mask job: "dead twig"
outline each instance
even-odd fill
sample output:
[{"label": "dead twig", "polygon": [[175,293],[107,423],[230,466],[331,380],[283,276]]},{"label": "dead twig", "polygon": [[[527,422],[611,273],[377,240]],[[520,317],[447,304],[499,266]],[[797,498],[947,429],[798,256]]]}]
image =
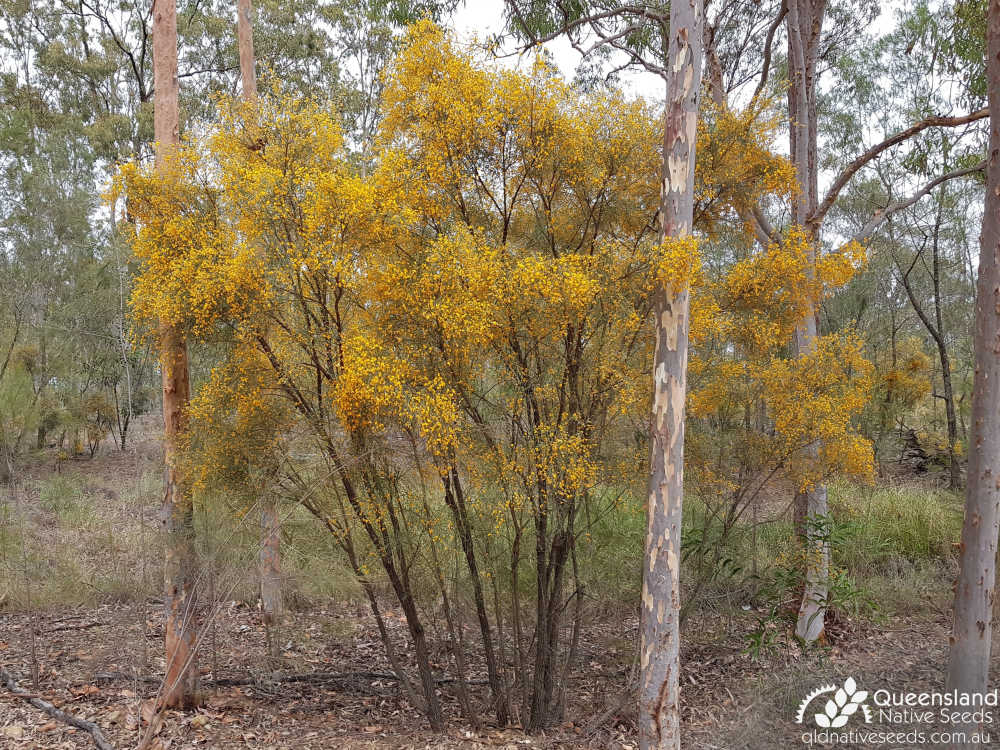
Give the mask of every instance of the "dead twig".
[{"label": "dead twig", "polygon": [[57,708],[52,704],[19,687],[11,674],[0,666],[0,679],[10,692],[23,699],[49,716],[53,718],[85,731],[89,733],[99,750],[115,750],[104,737],[99,727],[94,723],[69,714]]},{"label": "dead twig", "polygon": [[83,630],[95,627],[99,627],[105,625],[105,623],[99,622],[89,622],[89,623],[66,625],[48,629],[46,632],[50,633],[62,631],[79,630]]},{"label": "dead twig", "polygon": [[[218,687],[227,687],[248,686],[271,683],[313,683],[317,684],[358,680],[374,680],[399,682],[397,674],[389,672],[359,671],[338,673],[329,672],[287,673],[276,673],[245,677],[224,677],[202,681],[207,685]],[[101,672],[94,675],[94,682],[113,682],[117,680],[134,679],[147,683],[159,683],[161,678],[154,676],[140,676],[136,678],[121,672]],[[436,677],[435,684],[450,684],[457,680],[453,677]],[[470,685],[487,685],[489,680],[478,679],[465,681]]]},{"label": "dead twig", "polygon": [[[399,681],[398,675],[390,672],[371,672],[361,671],[357,672],[334,673],[328,672],[314,672],[294,674],[275,673],[271,675],[245,678],[221,678],[214,680],[209,683],[218,686],[236,686],[253,685],[260,682],[285,683],[292,683],[296,682],[320,684],[324,683],[360,680]],[[435,684],[447,684],[457,682],[455,677],[436,677]],[[472,685],[483,685],[488,684],[488,680],[467,680],[466,683]]]}]

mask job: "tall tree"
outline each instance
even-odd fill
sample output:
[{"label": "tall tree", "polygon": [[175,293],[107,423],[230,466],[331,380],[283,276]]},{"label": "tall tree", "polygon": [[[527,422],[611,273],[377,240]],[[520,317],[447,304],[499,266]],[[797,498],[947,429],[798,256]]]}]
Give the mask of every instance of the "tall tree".
[{"label": "tall tree", "polygon": [[[914,311],[932,340],[938,355],[941,377],[942,393],[934,395],[944,401],[947,432],[947,443],[949,478],[949,489],[956,490],[960,487],[961,475],[957,449],[958,433],[958,422],[952,372],[953,366],[952,357],[948,349],[948,333],[945,328],[943,309],[945,304],[942,289],[945,273],[945,260],[942,256],[942,230],[945,223],[944,211],[946,200],[943,188],[935,206],[934,217],[918,247],[915,243],[913,260],[904,269],[904,263],[893,254],[893,261],[897,268],[899,281],[904,289]],[[928,310],[926,301],[922,302],[911,275],[919,262],[927,269],[930,283],[930,302],[933,310]],[[928,267],[924,254],[929,245],[931,261]],[[962,302],[968,303],[968,299],[963,297]]]},{"label": "tall tree", "polygon": [[[186,410],[190,397],[188,354],[184,331],[175,324],[162,322],[159,329],[165,434],[165,482],[162,519],[166,533],[165,590],[165,634],[166,668],[161,705],[169,707],[187,707],[195,703],[198,671],[196,657],[197,607],[196,575],[197,571],[191,494],[177,465],[179,442],[186,428]],[[170,169],[170,161],[179,143],[179,124],[177,42],[177,16],[175,0],[154,0],[153,11],[154,126],[157,169],[164,172]]]},{"label": "tall tree", "polygon": [[[262,493],[260,517],[262,534],[259,555],[260,591],[264,622],[270,631],[282,609],[280,539],[281,528],[274,494],[271,488],[265,486]],[[238,43],[243,97],[249,106],[255,106],[257,99],[257,89],[252,15],[253,11],[252,0],[238,0]],[[273,654],[277,642],[269,631],[269,645]]]},{"label": "tall tree", "polygon": [[[686,380],[688,349],[689,297],[686,278],[662,279],[654,293],[655,346],[650,469],[647,514],[647,530],[641,616],[639,723],[641,748],[680,748],[679,672],[680,566]],[[699,0],[671,2],[667,59],[660,220],[661,243],[667,256],[693,252],[691,238],[693,219],[695,152],[702,60],[703,3]]]},{"label": "tall tree", "polygon": [[[998,458],[1000,454],[1000,322],[1000,0],[989,0],[987,12],[987,87],[990,128],[984,211],[982,223],[974,332],[975,371],[973,385],[970,443],[965,516],[961,547],[961,568],[957,585],[947,687],[965,693],[986,692],[991,652],[993,602],[995,593],[997,544],[1000,527],[1000,490]],[[971,747],[971,743],[954,746]]]},{"label": "tall tree", "polygon": [[[845,33],[860,18],[874,12],[871,4],[859,2],[852,17],[852,2],[829,3],[825,0],[788,0],[781,5],[777,19],[784,20],[788,50],[788,101],[790,158],[796,170],[798,189],[792,200],[792,222],[804,229],[810,242],[813,266],[820,256],[824,221],[843,190],[867,166],[883,154],[933,128],[962,126],[986,116],[982,110],[959,116],[929,116],[888,136],[848,162],[839,172],[821,200],[818,187],[821,162],[818,146],[821,110],[817,97],[819,61],[847,43]],[[805,585],[796,625],[796,635],[809,643],[823,637],[828,590],[829,554],[827,493],[821,482],[801,487],[795,498],[795,524],[806,545]],[[943,182],[967,175],[980,169],[980,164],[953,170],[933,179],[906,197],[892,201],[878,210],[851,238],[863,243],[890,217],[914,204]],[[796,354],[804,357],[814,349],[818,331],[818,305],[817,301],[808,306],[796,331],[793,343]],[[762,241],[778,239],[759,209],[750,216],[756,236]],[[817,455],[823,447],[816,441],[805,447],[806,454]],[[835,30],[824,33],[824,20],[833,15]],[[756,91],[761,91],[767,76],[766,67]]]},{"label": "tall tree", "polygon": [[251,104],[257,100],[257,89],[252,15],[253,9],[251,0],[238,0],[238,38],[239,58],[243,98]]},{"label": "tall tree", "polygon": [[[790,129],[790,157],[796,169],[798,190],[793,197],[792,215],[795,224],[805,228],[818,203],[816,68],[826,3],[822,0],[789,0],[786,4],[786,22],[789,77],[788,102]],[[798,616],[795,634],[809,643],[822,635],[824,627],[823,613],[826,599],[829,564],[829,547],[823,538],[821,527],[828,512],[827,489],[819,483],[799,489],[795,497],[796,527],[807,540],[807,561],[805,589]],[[807,355],[815,346],[818,330],[815,304],[810,302],[794,334],[794,350],[798,356]],[[817,232],[813,231],[810,237],[812,252],[811,274],[815,274]],[[817,456],[821,447],[815,441],[805,449],[812,456]]]}]

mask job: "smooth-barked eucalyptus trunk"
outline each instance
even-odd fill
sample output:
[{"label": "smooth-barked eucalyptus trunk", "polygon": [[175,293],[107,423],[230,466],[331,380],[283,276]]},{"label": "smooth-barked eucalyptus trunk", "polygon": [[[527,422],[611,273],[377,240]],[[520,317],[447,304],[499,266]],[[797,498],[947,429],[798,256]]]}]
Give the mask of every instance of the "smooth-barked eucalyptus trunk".
[{"label": "smooth-barked eucalyptus trunk", "polygon": [[[642,591],[639,704],[640,747],[644,750],[680,748],[679,692],[679,581],[689,298],[687,288],[669,288],[660,283],[654,294],[655,342],[650,471],[647,514],[648,521]],[[699,0],[677,0],[671,4],[668,49],[660,216],[661,240],[686,236],[692,233],[695,151],[702,59],[703,3]]]},{"label": "smooth-barked eucalyptus trunk", "polygon": [[[186,428],[186,414],[190,393],[187,345],[183,329],[167,321],[160,321],[159,335],[165,433],[165,484],[162,511],[162,521],[166,533],[165,586],[165,645],[166,667],[161,703],[168,707],[186,707],[196,703],[198,668],[196,658],[196,641],[198,621],[196,582],[197,570],[191,494],[177,465],[178,443]],[[179,140],[179,123],[176,0],[155,0],[153,6],[154,127],[157,169],[164,169]]]},{"label": "smooth-barked eucalyptus trunk", "polygon": [[[281,526],[276,499],[271,486],[265,485],[260,502],[261,539],[258,561],[261,604],[264,623],[270,631],[282,609],[281,568],[280,540],[281,536]],[[257,89],[252,17],[253,11],[252,0],[239,0],[237,31],[243,99],[249,104],[255,104],[257,100]],[[276,651],[275,635],[269,632],[269,647],[273,656]]]},{"label": "smooth-barked eucalyptus trunk", "polygon": [[[991,652],[993,602],[995,596],[997,544],[1000,527],[1000,0],[990,0],[987,13],[987,70],[990,129],[984,212],[980,242],[980,255],[974,330],[975,370],[973,388],[965,518],[961,546],[961,566],[956,592],[947,689],[967,693],[982,693],[987,690]],[[955,743],[954,748],[973,747],[970,740],[967,744]],[[963,727],[970,738],[976,727]]]},{"label": "smooth-barked eucalyptus trunk", "polygon": [[[798,189],[793,199],[793,220],[807,232],[812,248],[809,272],[814,275],[818,240],[818,226],[810,226],[810,219],[815,213],[818,203],[816,70],[826,0],[788,0],[786,22],[788,36],[790,156],[795,167]],[[796,528],[802,539],[805,553],[805,583],[795,631],[797,636],[808,643],[821,639],[824,635],[829,573],[829,547],[826,537],[828,507],[826,486],[818,484],[801,488],[795,495]],[[811,302],[796,329],[793,343],[796,356],[805,356],[814,350],[817,334],[817,311]],[[813,460],[818,456],[821,446],[816,441],[804,449]]]}]

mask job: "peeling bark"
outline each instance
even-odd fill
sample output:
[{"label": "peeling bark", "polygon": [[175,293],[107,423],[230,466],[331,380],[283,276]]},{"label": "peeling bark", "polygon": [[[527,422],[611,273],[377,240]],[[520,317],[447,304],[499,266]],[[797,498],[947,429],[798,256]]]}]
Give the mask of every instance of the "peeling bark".
[{"label": "peeling bark", "polygon": [[161,361],[165,431],[165,484],[161,518],[166,537],[166,548],[164,577],[165,591],[165,638],[166,670],[161,701],[165,707],[189,707],[196,703],[197,680],[196,641],[198,618],[196,582],[197,568],[191,496],[176,465],[178,439],[186,428],[185,412],[189,397],[187,349],[183,336],[176,327],[164,324],[160,326]]},{"label": "peeling bark", "polygon": [[[997,543],[1000,526],[1000,392],[1000,0],[989,0],[987,15],[987,72],[990,121],[990,138],[984,211],[980,244],[980,256],[974,331],[975,368],[971,417],[972,422],[966,493],[966,507],[961,546],[961,568],[956,588],[947,689],[968,693],[987,691],[991,648],[993,606],[995,595]],[[967,736],[976,730],[976,726],[965,726]]]},{"label": "peeling bark", "polygon": [[[683,485],[683,459],[689,299],[687,289],[657,288],[654,299],[655,337],[654,374],[646,546],[641,609],[639,712],[640,749],[680,748],[679,673],[679,571]],[[699,0],[679,0],[670,4],[670,18],[663,153],[663,178],[660,213],[661,239],[687,236],[692,231],[696,129],[703,52],[703,3]]]},{"label": "peeling bark", "polygon": [[[166,535],[165,586],[165,636],[166,670],[160,704],[167,707],[186,707],[195,704],[198,672],[196,661],[197,601],[195,584],[197,567],[194,543],[193,510],[190,493],[176,465],[179,438],[186,428],[186,410],[190,395],[188,356],[183,330],[162,320],[159,329],[165,434],[165,485],[162,509],[162,523]],[[154,123],[157,169],[163,169],[167,158],[179,143],[179,121],[177,55],[177,17],[175,0],[155,0],[153,7]]]}]

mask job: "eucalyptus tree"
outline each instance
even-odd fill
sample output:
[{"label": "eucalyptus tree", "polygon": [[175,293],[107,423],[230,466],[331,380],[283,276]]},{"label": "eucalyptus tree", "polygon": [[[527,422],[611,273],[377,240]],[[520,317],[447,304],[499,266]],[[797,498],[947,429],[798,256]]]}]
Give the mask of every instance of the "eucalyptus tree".
[{"label": "eucalyptus tree", "polygon": [[[641,617],[639,708],[640,748],[680,748],[679,622],[680,618],[680,563],[684,457],[685,406],[688,350],[689,303],[688,278],[661,282],[654,293],[653,310],[655,338],[653,398],[650,432],[651,451]],[[684,243],[693,235],[696,143],[702,61],[703,3],[699,0],[673,1],[670,8],[663,143],[663,164],[659,215],[661,244],[666,248],[685,248],[682,252],[695,252],[693,245]]]},{"label": "eucalyptus tree", "polygon": [[[873,69],[864,65],[846,66],[853,55],[865,60],[864,50],[876,41],[867,29],[882,7],[871,0],[785,0],[768,3],[729,2],[707,3],[703,36],[707,87],[716,106],[735,106],[761,96],[786,91],[789,151],[799,186],[788,206],[751,206],[741,216],[763,247],[780,240],[788,223],[800,225],[809,235],[814,260],[850,239],[865,242],[893,215],[914,205],[944,182],[978,172],[982,164],[953,159],[936,174],[911,174],[891,191],[847,237],[824,228],[842,193],[866,177],[882,161],[900,157],[912,143],[937,129],[974,127],[985,115],[972,96],[944,102],[928,99],[915,109],[895,95],[882,98],[893,109],[880,118],[877,136],[859,125],[860,115],[844,118],[835,105],[847,85],[855,85]],[[508,14],[513,33],[531,45],[564,36],[586,57],[611,49],[608,65],[631,66],[662,74],[666,34],[661,3],[621,3],[609,0],[572,4],[507,0]],[[819,483],[796,492],[795,515],[801,539],[808,549],[804,592],[795,633],[807,643],[822,638],[828,595],[829,548],[826,540],[829,517],[825,488]],[[793,349],[803,354],[810,352],[819,332],[819,301],[804,313],[793,342]],[[966,52],[961,64],[974,69],[964,36],[955,33],[955,48]],[[929,74],[917,79],[926,91],[933,79]],[[822,449],[815,441],[803,450],[814,453]],[[965,24],[966,36],[974,35],[975,23]]]},{"label": "eucalyptus tree", "polygon": [[[947,688],[967,694],[984,693],[988,686],[992,633],[993,600],[995,596],[997,543],[1000,530],[1000,484],[997,480],[1000,445],[1000,352],[996,344],[1000,333],[1000,304],[997,299],[1000,288],[1000,0],[989,0],[986,16],[986,87],[990,117],[989,161],[987,166],[974,329],[975,367],[972,402],[972,420],[965,520],[962,533],[960,574],[957,582]],[[967,739],[955,747],[972,747],[972,727],[965,727]]]},{"label": "eucalyptus tree", "polygon": [[[654,320],[653,399],[650,426],[650,461],[640,634],[639,717],[640,748],[680,748],[680,715],[679,652],[681,528],[683,492],[685,409],[689,318],[689,277],[681,274],[660,280],[654,292],[651,311]],[[702,73],[704,6],[701,0],[670,2],[669,15],[660,7],[626,7],[616,3],[597,3],[591,7],[574,6],[574,14],[561,5],[507,3],[515,31],[534,45],[564,33],[578,49],[588,35],[594,49],[625,51],[628,64],[637,64],[663,77],[665,89],[660,207],[658,213],[661,251],[683,267],[697,250],[693,238],[695,178],[695,153]]]},{"label": "eucalyptus tree", "polygon": [[[885,118],[883,134],[858,154],[856,147],[849,156],[840,151],[832,164],[818,137],[830,119],[830,105],[822,95],[821,79],[824,73],[838,75],[835,85],[849,81],[833,63],[859,51],[862,44],[871,42],[858,26],[870,22],[879,11],[878,4],[865,1],[830,3],[825,0],[787,0],[778,8],[775,23],[783,21],[787,47],[789,154],[797,175],[798,189],[793,197],[789,221],[805,229],[810,239],[814,262],[823,252],[825,221],[844,190],[862,176],[882,157],[892,158],[915,139],[935,128],[961,128],[984,118],[984,110],[955,115],[926,112],[906,125],[896,125],[896,118]],[[795,633],[808,643],[823,638],[828,592],[829,549],[828,540],[829,511],[825,487],[819,484],[798,490],[795,501],[796,526],[808,551],[804,590]],[[982,166],[961,164],[920,184],[911,180],[909,193],[879,206],[851,236],[838,238],[865,242],[893,215],[915,204],[943,182],[976,172]],[[801,354],[811,351],[819,331],[818,307],[814,306],[802,317],[793,342],[795,351]],[[764,241],[778,241],[779,235],[759,211],[753,211],[751,217],[757,236]],[[808,452],[820,452],[821,446],[815,442],[804,448]],[[834,166],[835,172],[820,179],[821,169]],[[856,143],[861,129],[852,128],[851,143]],[[898,99],[887,99],[898,106]],[[823,24],[832,21],[827,30]]]},{"label": "eucalyptus tree", "polygon": [[[187,409],[190,399],[190,386],[187,342],[184,330],[168,322],[161,322],[158,333],[162,382],[162,403],[165,429],[163,523],[166,534],[166,562],[164,572],[165,598],[165,632],[166,670],[160,704],[166,707],[188,708],[197,701],[198,671],[197,653],[198,611],[197,587],[198,567],[194,541],[193,507],[190,482],[186,481],[178,464],[180,444],[187,429]],[[177,10],[174,0],[157,0],[153,9],[153,60],[155,95],[154,126],[157,169],[167,174],[180,140],[177,34]]]}]

